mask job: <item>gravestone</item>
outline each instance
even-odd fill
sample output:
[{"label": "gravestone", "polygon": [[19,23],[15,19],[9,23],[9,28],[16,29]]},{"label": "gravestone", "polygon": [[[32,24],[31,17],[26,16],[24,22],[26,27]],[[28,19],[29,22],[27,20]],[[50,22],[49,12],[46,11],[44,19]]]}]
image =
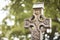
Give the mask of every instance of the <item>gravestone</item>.
[{"label": "gravestone", "polygon": [[43,40],[43,35],[45,31],[48,31],[46,30],[51,28],[51,19],[50,18],[46,18],[44,15],[44,10],[43,12],[44,8],[44,3],[42,2],[39,3],[34,3],[33,6],[33,16],[30,18],[25,19],[24,22],[24,27],[29,29],[31,33],[31,40]]}]

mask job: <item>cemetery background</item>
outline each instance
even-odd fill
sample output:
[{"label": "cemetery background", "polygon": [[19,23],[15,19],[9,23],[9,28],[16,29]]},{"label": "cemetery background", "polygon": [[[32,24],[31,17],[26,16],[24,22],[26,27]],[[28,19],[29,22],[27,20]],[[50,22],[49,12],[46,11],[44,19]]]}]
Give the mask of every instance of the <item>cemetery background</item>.
[{"label": "cemetery background", "polygon": [[[29,30],[24,28],[24,19],[27,18],[31,17],[33,12],[31,11],[33,10],[32,7],[33,3],[40,2],[44,2],[45,7],[44,5],[45,9],[44,10],[44,14],[47,18],[51,18],[52,20],[52,33],[50,34],[51,38],[49,39],[53,39],[54,35],[55,34],[53,33],[58,34],[59,33],[60,33],[60,6],[59,8],[60,4],[60,0],[9,0],[9,4],[8,4],[0,10],[2,11],[2,10],[7,11],[7,10],[10,12],[7,12],[7,16],[3,18],[5,19],[2,20],[2,23],[0,25],[0,40],[2,39],[6,39],[6,40],[10,39],[8,40],[12,40],[14,37],[15,39],[16,40],[16,39],[19,40],[18,38],[21,38],[19,39],[24,40],[23,37],[27,40],[29,40],[30,36],[31,36]],[[58,33],[56,33],[55,32],[59,32]],[[8,0],[4,0],[6,1]],[[3,3],[3,5],[4,5],[4,4]],[[4,13],[5,12],[3,12],[3,13]],[[29,36],[28,37],[28,35],[29,35]],[[57,35],[57,36],[58,36],[59,35]],[[7,39],[7,38],[8,38],[8,39]]]}]

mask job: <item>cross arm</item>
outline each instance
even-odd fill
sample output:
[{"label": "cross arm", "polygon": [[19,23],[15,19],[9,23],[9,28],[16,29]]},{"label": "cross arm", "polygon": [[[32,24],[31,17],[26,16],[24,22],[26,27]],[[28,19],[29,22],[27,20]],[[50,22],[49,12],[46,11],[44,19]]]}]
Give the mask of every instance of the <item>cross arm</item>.
[{"label": "cross arm", "polygon": [[25,28],[29,28],[29,19],[25,19],[24,22],[24,26]]},{"label": "cross arm", "polygon": [[51,18],[47,18],[47,20],[46,18],[44,22],[45,26],[45,27],[50,28],[51,28]]}]

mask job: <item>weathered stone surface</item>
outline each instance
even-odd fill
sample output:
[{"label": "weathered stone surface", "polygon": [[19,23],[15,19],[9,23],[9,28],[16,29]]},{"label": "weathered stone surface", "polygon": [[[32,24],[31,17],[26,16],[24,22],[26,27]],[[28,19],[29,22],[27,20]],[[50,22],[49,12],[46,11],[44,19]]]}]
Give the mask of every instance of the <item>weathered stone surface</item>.
[{"label": "weathered stone surface", "polygon": [[[44,5],[43,3],[40,3],[41,4],[37,3],[36,5],[39,4],[38,6],[36,6],[36,8],[35,7],[33,8],[33,16],[31,18],[23,20],[25,21],[25,28],[29,28],[30,31],[31,32],[31,40],[43,40],[43,32],[45,32],[47,30],[47,28],[50,28],[50,25],[51,23],[50,23],[50,19],[49,18],[45,18],[43,14],[43,8],[45,8],[43,7]],[[37,7],[39,7],[38,9]],[[34,5],[35,6],[35,4]],[[41,5],[41,6],[40,6]],[[39,6],[40,6],[40,7]]]}]

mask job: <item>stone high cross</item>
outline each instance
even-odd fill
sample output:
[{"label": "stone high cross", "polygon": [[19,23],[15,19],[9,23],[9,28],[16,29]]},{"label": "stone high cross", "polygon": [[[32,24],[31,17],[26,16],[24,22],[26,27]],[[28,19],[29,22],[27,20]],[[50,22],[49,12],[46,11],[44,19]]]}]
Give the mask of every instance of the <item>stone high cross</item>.
[{"label": "stone high cross", "polygon": [[49,18],[45,18],[43,13],[44,7],[44,3],[40,2],[42,3],[35,3],[33,6],[33,16],[30,18],[24,20],[25,24],[24,28],[25,26],[25,28],[29,28],[29,29],[31,33],[31,40],[43,40],[43,34],[46,30],[51,28],[51,19]]}]

